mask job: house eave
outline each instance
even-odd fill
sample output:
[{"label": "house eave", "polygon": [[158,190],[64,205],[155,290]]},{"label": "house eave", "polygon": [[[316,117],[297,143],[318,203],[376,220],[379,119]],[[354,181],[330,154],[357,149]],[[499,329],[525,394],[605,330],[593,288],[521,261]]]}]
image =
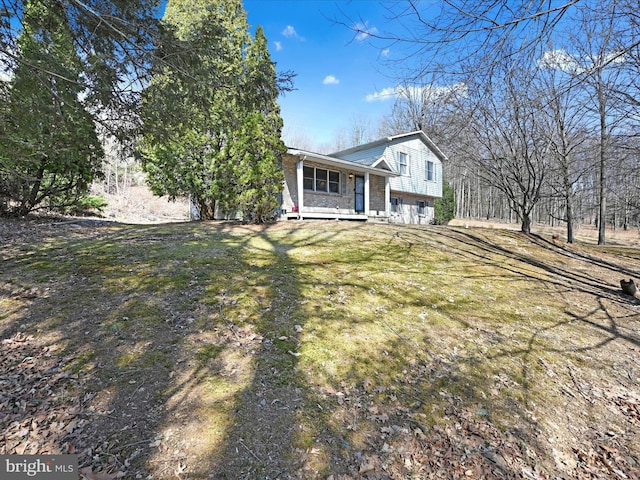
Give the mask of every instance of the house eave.
[{"label": "house eave", "polygon": [[361,164],[358,163],[308,151],[293,149],[289,149],[287,153],[302,160],[309,160],[320,164],[348,170],[357,173],[369,173],[385,177],[395,177],[400,175],[389,170]]},{"label": "house eave", "polygon": [[449,159],[447,157],[423,131],[419,130],[412,132],[391,136],[385,137],[366,144],[360,145],[344,150],[336,152],[330,154],[330,156],[335,157],[343,156],[385,144],[388,144],[394,141],[415,136],[421,139],[425,145],[427,145],[440,160],[445,161]]}]

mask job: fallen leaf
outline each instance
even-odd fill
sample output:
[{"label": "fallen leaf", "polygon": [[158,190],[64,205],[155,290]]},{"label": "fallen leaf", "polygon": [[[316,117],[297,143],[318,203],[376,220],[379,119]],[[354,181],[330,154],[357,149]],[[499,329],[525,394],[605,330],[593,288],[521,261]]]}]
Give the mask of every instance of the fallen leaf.
[{"label": "fallen leaf", "polygon": [[91,467],[84,467],[78,471],[85,480],[113,480],[124,477],[126,475],[124,472],[118,471],[114,473],[97,473],[92,471]]},{"label": "fallen leaf", "polygon": [[375,470],[375,465],[369,461],[365,461],[360,465],[359,472],[361,474],[365,474],[371,472]]}]

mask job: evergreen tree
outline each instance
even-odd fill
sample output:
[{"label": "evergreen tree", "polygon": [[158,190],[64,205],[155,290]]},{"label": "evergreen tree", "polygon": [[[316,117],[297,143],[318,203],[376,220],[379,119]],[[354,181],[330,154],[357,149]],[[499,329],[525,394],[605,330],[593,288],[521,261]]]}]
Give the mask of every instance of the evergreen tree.
[{"label": "evergreen tree", "polygon": [[223,195],[224,183],[219,181],[219,173],[223,167],[222,151],[228,136],[228,124],[233,121],[237,99],[234,87],[241,77],[241,60],[247,36],[246,15],[236,0],[209,1],[170,0],[167,5],[163,22],[183,45],[178,54],[180,58],[172,65],[160,64],[143,98],[142,118],[144,126],[144,134],[141,152],[143,165],[152,191],[158,195],[167,195],[171,198],[189,196],[198,209],[201,219],[212,219],[216,210],[216,200]]},{"label": "evergreen tree", "polygon": [[60,3],[41,0],[31,0],[25,4],[22,33],[18,41],[18,57],[20,61],[3,95],[5,102],[0,132],[0,213],[24,216],[35,209],[45,207],[60,209],[73,205],[85,194],[94,178],[100,175],[101,160],[103,152],[95,131],[94,121],[79,98],[84,89],[81,83],[82,63],[78,56],[65,12]]},{"label": "evergreen tree", "polygon": [[[274,207],[274,201],[266,201],[263,194],[274,196],[282,187],[282,177],[277,168],[279,157],[286,150],[280,139],[282,123],[276,99],[279,91],[275,67],[271,61],[262,29],[258,28],[254,42],[249,33],[245,13],[240,0],[170,0],[163,20],[183,45],[179,61],[170,66],[160,65],[144,97],[143,108],[144,136],[141,150],[143,165],[153,193],[170,197],[189,196],[204,220],[213,218],[217,210],[230,214],[240,210],[246,220],[262,221],[271,215],[264,209]],[[248,205],[254,205],[257,210],[251,212]]]},{"label": "evergreen tree", "polygon": [[455,216],[456,207],[454,191],[448,182],[443,181],[443,197],[435,200],[434,205],[434,215],[433,224],[440,225],[447,225]]},{"label": "evergreen tree", "polygon": [[[83,74],[81,78],[66,78],[72,81],[82,81],[84,104],[90,105],[92,112],[104,112],[99,118],[105,126],[128,133],[130,121],[124,128],[119,120],[138,107],[140,85],[146,81],[151,59],[161,45],[159,22],[155,14],[160,0],[105,0],[61,1],[48,0],[41,3],[56,10],[56,15],[65,19],[65,32],[73,41],[82,66]],[[29,10],[33,11],[33,0],[11,0],[0,3],[0,51],[5,69],[3,73],[11,75],[19,65],[27,66],[35,75],[48,75],[48,63],[31,63],[16,54],[19,50],[19,30],[16,26],[34,21]]]},{"label": "evergreen tree", "polygon": [[277,101],[279,93],[276,75],[275,65],[271,60],[266,38],[262,26],[257,26],[253,41],[248,47],[245,62],[245,75],[243,89],[243,107],[248,110],[256,110],[266,115],[279,114],[280,110]]},{"label": "evergreen tree", "polygon": [[277,99],[278,89],[275,66],[270,57],[265,36],[262,27],[258,26],[252,43],[247,50],[247,55],[244,62],[246,67],[241,105],[242,119],[239,132],[232,141],[226,155],[227,160],[233,167],[233,177],[237,194],[232,197],[245,221],[262,223],[271,219],[277,206],[276,195],[282,192],[284,177],[280,167],[282,155],[286,152],[286,147],[281,139],[281,133],[283,124]]},{"label": "evergreen tree", "polygon": [[232,183],[235,189],[231,196],[225,200],[225,208],[230,209],[237,208],[245,222],[262,223],[272,220],[277,206],[277,194],[282,192],[284,176],[280,166],[280,159],[286,148],[279,135],[279,130],[274,130],[271,119],[259,112],[250,112],[244,117],[243,124],[224,150],[229,161]]}]

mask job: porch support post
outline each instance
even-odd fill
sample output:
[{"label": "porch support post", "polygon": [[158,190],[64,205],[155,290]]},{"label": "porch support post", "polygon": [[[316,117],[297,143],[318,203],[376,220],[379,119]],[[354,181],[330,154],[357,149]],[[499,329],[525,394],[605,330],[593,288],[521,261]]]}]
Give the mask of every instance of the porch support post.
[{"label": "porch support post", "polygon": [[296,171],[297,194],[297,198],[298,214],[301,219],[304,203],[303,175],[304,162],[303,158],[297,162]]},{"label": "porch support post", "polygon": [[389,177],[385,177],[385,215],[387,218],[390,217],[390,181]]},{"label": "porch support post", "polygon": [[369,172],[365,172],[364,185],[364,213],[368,218],[370,211],[370,176]]}]

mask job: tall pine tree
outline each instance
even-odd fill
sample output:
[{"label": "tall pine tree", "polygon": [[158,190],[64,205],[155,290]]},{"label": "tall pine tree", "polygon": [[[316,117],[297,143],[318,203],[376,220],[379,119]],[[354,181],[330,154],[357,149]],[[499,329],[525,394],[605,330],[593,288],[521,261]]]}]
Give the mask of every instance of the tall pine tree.
[{"label": "tall pine tree", "polygon": [[180,61],[171,66],[161,65],[144,95],[143,111],[144,135],[141,152],[149,183],[154,193],[171,197],[188,196],[198,208],[201,220],[212,219],[217,211],[229,214],[240,212],[247,221],[263,221],[271,215],[275,206],[275,196],[282,188],[282,175],[278,168],[279,157],[286,150],[280,139],[282,123],[277,102],[279,90],[275,67],[271,62],[262,28],[257,29],[255,41],[251,38],[241,0],[170,0],[163,20],[182,44]]},{"label": "tall pine tree", "polygon": [[18,41],[18,57],[20,61],[3,95],[6,101],[0,127],[0,213],[23,216],[36,209],[43,207],[59,209],[73,205],[86,193],[92,180],[100,174],[102,149],[97,137],[93,119],[79,98],[85,89],[81,83],[82,63],[78,56],[64,9],[59,3],[42,0],[31,0],[25,4],[22,33]]},{"label": "tall pine tree", "polygon": [[248,47],[245,61],[245,74],[243,80],[241,100],[239,107],[241,115],[240,123],[226,149],[225,160],[232,166],[231,170],[235,191],[231,198],[235,205],[225,205],[226,209],[237,208],[245,221],[260,223],[267,221],[272,218],[277,206],[276,195],[281,192],[284,178],[280,166],[281,157],[286,151],[286,147],[280,138],[283,124],[277,99],[279,93],[275,66],[270,57],[265,36],[262,27],[258,26],[252,44]]}]

